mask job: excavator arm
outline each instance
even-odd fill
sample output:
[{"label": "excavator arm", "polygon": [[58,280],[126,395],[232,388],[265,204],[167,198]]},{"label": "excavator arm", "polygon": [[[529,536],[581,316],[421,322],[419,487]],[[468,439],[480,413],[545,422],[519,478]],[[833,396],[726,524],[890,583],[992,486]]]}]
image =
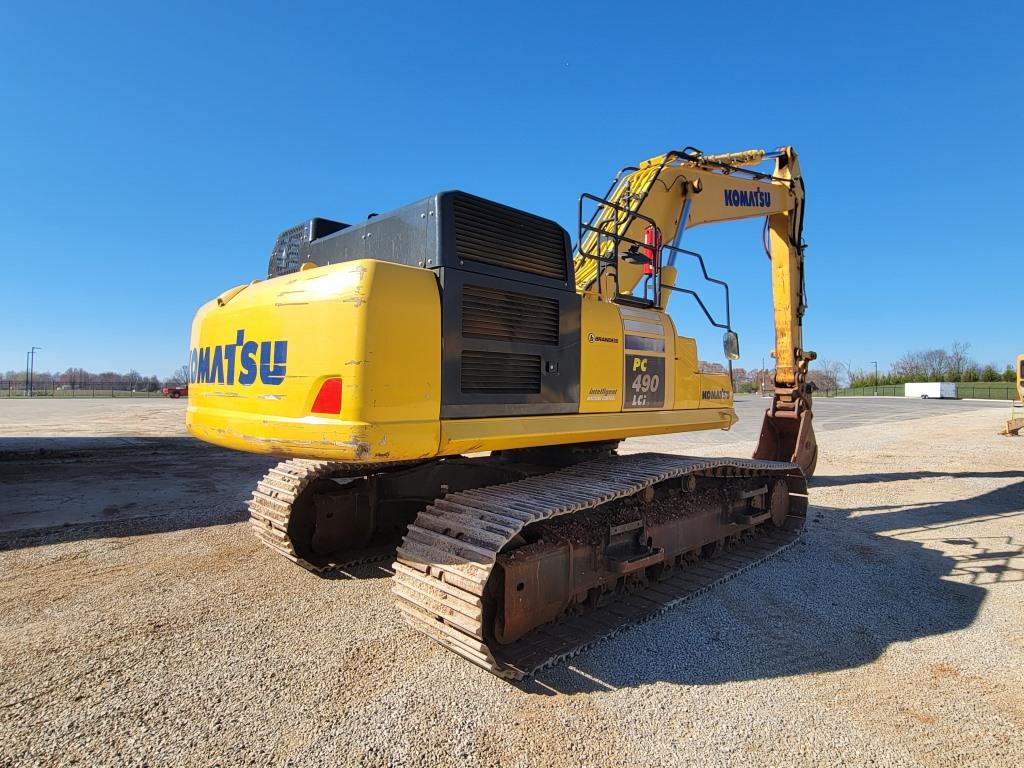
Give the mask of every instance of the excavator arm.
[{"label": "excavator arm", "polygon": [[[812,396],[807,380],[808,363],[816,356],[803,348],[802,319],[805,311],[803,223],[804,215],[804,186],[796,153],[790,146],[771,151],[751,150],[724,155],[705,155],[691,148],[667,153],[619,172],[606,200],[601,202],[587,226],[582,226],[575,264],[578,291],[591,298],[614,300],[630,294],[643,279],[655,276],[654,302],[664,308],[677,275],[669,248],[668,263],[662,264],[661,243],[679,244],[685,230],[702,224],[766,217],[766,248],[771,260],[775,338],[775,395],[765,417],[755,458],[796,462],[808,476],[813,473],[818,453],[812,425]],[[752,169],[771,158],[775,168],[769,173]],[[651,247],[636,247],[641,242]]]}]

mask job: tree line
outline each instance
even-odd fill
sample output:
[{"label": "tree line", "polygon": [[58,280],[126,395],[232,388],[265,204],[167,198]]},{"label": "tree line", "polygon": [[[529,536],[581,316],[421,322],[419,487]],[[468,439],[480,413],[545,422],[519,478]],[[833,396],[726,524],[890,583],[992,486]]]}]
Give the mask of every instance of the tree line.
[{"label": "tree line", "polygon": [[[840,362],[825,360],[812,362],[808,377],[820,389],[833,390],[839,388],[845,378],[849,387],[903,384],[909,382],[981,382],[1016,381],[1016,373],[1012,364],[1000,369],[994,364],[981,365],[969,355],[971,343],[954,341],[948,349],[929,349],[906,353],[891,365],[889,372],[879,373],[876,381],[874,370],[852,369]],[[40,388],[66,387],[73,389],[91,389],[96,388],[154,392],[165,386],[180,386],[188,382],[188,367],[183,365],[162,379],[154,375],[143,375],[134,369],[121,373],[112,371],[92,372],[82,368],[69,368],[62,372],[33,372],[33,387]],[[773,390],[774,369],[733,367],[733,381],[737,392],[748,393]],[[15,388],[24,388],[26,376],[25,370],[8,370],[4,375],[4,383]],[[723,372],[727,369],[718,362],[699,361],[701,372]]]},{"label": "tree line", "polygon": [[[32,384],[34,389],[66,388],[71,389],[112,389],[129,391],[154,392],[167,385],[178,386],[188,382],[188,370],[186,366],[182,366],[163,379],[155,375],[144,375],[134,369],[124,372],[107,371],[94,372],[81,368],[69,368],[61,372],[34,371],[32,375]],[[5,385],[21,390],[26,384],[26,370],[7,370],[3,377]]]},{"label": "tree line", "polygon": [[[870,387],[876,385],[896,385],[911,382],[953,382],[958,383],[1016,381],[1016,372],[1013,364],[999,368],[993,363],[981,365],[970,354],[971,343],[954,341],[948,349],[931,349],[908,352],[892,364],[887,372],[879,372],[876,380],[874,369],[852,369],[849,365],[833,360],[819,360],[811,363],[807,378],[822,390],[836,390],[844,384],[849,387]],[[732,369],[735,392],[752,393],[764,390],[769,392],[773,389],[774,369],[744,368],[736,366]],[[700,361],[700,372],[724,372],[726,368],[718,363]]]},{"label": "tree line", "polygon": [[[734,365],[733,370],[733,382],[736,392],[745,393],[752,393],[764,390],[769,392],[773,391],[774,369],[746,368]],[[699,371],[703,373],[722,373],[728,370],[724,365],[716,362],[699,361]]]},{"label": "tree line", "polygon": [[1013,364],[1000,367],[993,363],[980,364],[969,354],[971,346],[969,342],[954,341],[948,349],[937,348],[908,352],[891,364],[889,372],[879,373],[876,381],[874,370],[850,370],[850,387],[864,387],[879,384],[902,384],[910,382],[1015,382],[1016,374]]}]

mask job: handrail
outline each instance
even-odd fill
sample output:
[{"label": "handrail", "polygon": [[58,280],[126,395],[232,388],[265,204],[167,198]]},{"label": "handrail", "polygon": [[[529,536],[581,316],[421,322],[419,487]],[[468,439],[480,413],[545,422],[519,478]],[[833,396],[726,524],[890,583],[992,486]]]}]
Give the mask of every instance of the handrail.
[{"label": "handrail", "polygon": [[701,254],[688,250],[669,245],[663,245],[662,249],[672,252],[691,256],[697,259],[705,280],[722,286],[725,294],[726,319],[724,325],[715,321],[708,311],[700,298],[694,291],[674,286],[662,285],[662,287],[685,293],[689,293],[695,297],[710,322],[713,326],[731,331],[731,311],[730,290],[727,282],[710,276],[707,271],[705,262]]},{"label": "handrail", "polygon": [[[644,299],[621,293],[617,266],[622,245],[626,244],[629,252],[641,258],[642,249],[654,251],[654,246],[626,235],[625,231],[638,219],[657,229],[655,220],[633,209],[589,193],[582,193],[578,200],[578,233],[577,258],[593,260],[598,263],[594,279],[589,285],[596,283],[598,296],[603,298],[602,273],[601,264],[616,267],[613,272],[615,294],[611,300],[635,303],[642,300],[649,306],[660,308],[660,292],[655,294],[655,300]],[[585,200],[591,200],[598,204],[615,213],[615,218],[594,225],[594,216],[585,224],[583,220],[583,208]],[[591,250],[583,248],[586,234],[592,232],[596,235]],[[604,242],[612,241],[612,256],[604,256]],[[660,285],[660,262],[656,266],[657,280]],[[660,261],[660,253],[656,253],[654,258]],[[612,226],[616,229],[613,233],[607,230]],[[617,218],[620,213],[626,216],[622,219]]]}]

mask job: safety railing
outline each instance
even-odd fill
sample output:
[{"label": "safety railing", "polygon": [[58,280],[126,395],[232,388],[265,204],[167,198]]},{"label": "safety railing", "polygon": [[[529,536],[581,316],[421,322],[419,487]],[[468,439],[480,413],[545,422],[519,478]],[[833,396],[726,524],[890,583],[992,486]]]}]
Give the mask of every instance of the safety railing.
[{"label": "safety railing", "polygon": [[[593,286],[600,299],[609,298],[617,303],[662,309],[661,298],[662,289],[689,295],[695,300],[709,322],[714,327],[731,331],[731,311],[730,290],[727,282],[710,276],[703,257],[700,253],[670,245],[656,243],[657,235],[649,241],[642,241],[624,234],[637,220],[647,224],[648,231],[659,232],[655,221],[631,208],[585,192],[579,197],[577,258],[597,262]],[[717,321],[697,291],[675,285],[664,285],[661,278],[664,252],[668,254],[669,264],[674,264],[676,257],[680,255],[697,259],[704,280],[723,287],[725,301],[725,323]],[[620,258],[629,263],[646,266],[647,270],[643,280],[643,296],[622,293],[617,266]],[[585,222],[583,212],[586,200],[597,204],[597,212]],[[614,295],[606,298],[604,282],[606,276],[612,276]],[[596,215],[603,209],[613,214],[601,218]]]},{"label": "safety railing", "polygon": [[[731,309],[730,290],[727,282],[710,276],[708,272],[702,255],[696,252],[664,244],[661,249],[670,253],[672,257],[678,254],[689,256],[696,259],[700,267],[704,280],[721,286],[724,292],[725,306],[725,323],[717,322],[698,293],[693,290],[672,285],[661,284],[661,288],[689,295],[694,298],[711,325],[731,332]],[[674,264],[674,257],[669,263]]]},{"label": "safety railing", "polygon": [[[599,297],[627,305],[660,308],[660,290],[656,291],[651,299],[621,292],[618,270],[619,259],[638,265],[649,265],[656,287],[660,288],[660,254],[656,244],[643,242],[625,234],[636,221],[645,222],[650,231],[657,231],[657,225],[655,221],[630,207],[584,192],[578,200],[578,236],[576,258],[596,262],[594,287]],[[585,222],[583,216],[586,201],[591,201],[597,204],[596,212]],[[611,275],[613,284],[613,296],[605,296],[604,277]],[[599,215],[602,209],[608,214],[602,219]]]}]

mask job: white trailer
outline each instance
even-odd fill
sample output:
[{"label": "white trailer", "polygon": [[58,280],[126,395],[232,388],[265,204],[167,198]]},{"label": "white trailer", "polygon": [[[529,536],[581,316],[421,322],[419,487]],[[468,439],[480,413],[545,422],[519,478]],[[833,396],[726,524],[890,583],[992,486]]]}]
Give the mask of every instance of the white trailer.
[{"label": "white trailer", "polygon": [[929,382],[927,383],[909,383],[905,384],[905,397],[915,397],[925,399],[933,398],[937,399],[948,398],[955,399],[957,395],[956,384],[948,382]]}]

